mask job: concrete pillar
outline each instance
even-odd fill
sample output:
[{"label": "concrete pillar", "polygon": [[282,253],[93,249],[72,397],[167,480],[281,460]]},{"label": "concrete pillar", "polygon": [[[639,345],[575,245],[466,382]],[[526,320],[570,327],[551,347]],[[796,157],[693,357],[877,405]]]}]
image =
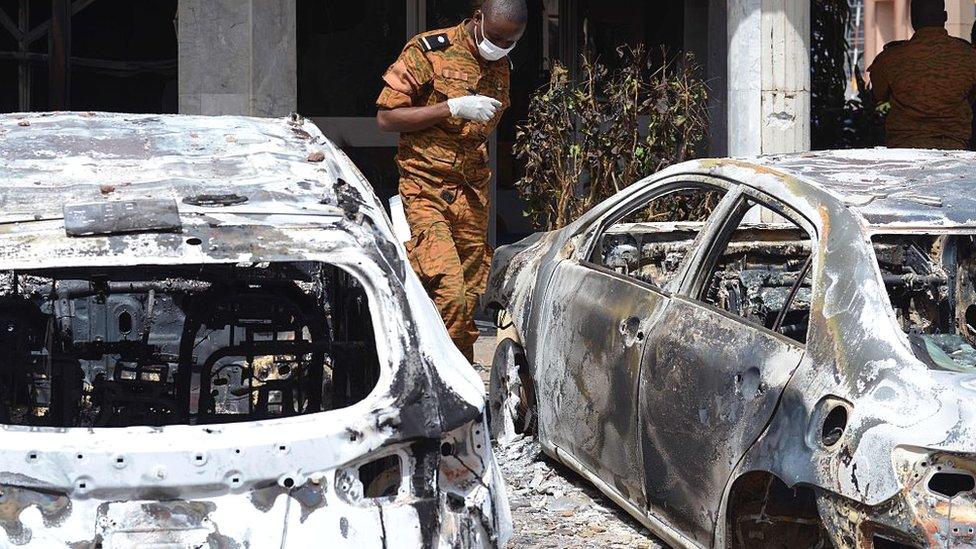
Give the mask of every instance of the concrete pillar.
[{"label": "concrete pillar", "polygon": [[762,101],[762,18],[761,14],[762,0],[729,0],[727,9],[728,23],[728,133],[729,142],[728,151],[730,156],[754,156],[762,153],[762,136],[761,123]]},{"label": "concrete pillar", "polygon": [[762,141],[764,154],[803,151],[810,150],[811,86],[810,59],[811,38],[810,21],[810,0],[763,0],[763,38],[769,42],[763,44],[763,130]]},{"label": "concrete pillar", "polygon": [[810,0],[728,0],[728,115],[729,155],[746,156],[810,150]]},{"label": "concrete pillar", "polygon": [[179,76],[179,109],[182,114],[274,116],[286,116],[297,109],[297,45],[295,0],[180,0],[178,6]]}]

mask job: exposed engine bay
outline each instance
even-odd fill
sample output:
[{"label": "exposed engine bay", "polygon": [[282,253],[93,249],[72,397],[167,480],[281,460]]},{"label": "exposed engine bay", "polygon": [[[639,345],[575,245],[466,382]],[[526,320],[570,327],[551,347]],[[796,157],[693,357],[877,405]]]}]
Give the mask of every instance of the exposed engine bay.
[{"label": "exposed engine bay", "polygon": [[879,235],[874,238],[874,248],[890,300],[899,323],[908,335],[914,355],[934,369],[964,372],[976,371],[976,276],[976,243],[971,235]]},{"label": "exposed engine bay", "polygon": [[365,398],[377,383],[379,369],[366,294],[354,278],[338,268],[318,263],[299,262],[223,265],[148,266],[121,268],[82,268],[5,272],[0,281],[0,423],[56,427],[113,427],[230,423],[308,414],[345,407]]}]

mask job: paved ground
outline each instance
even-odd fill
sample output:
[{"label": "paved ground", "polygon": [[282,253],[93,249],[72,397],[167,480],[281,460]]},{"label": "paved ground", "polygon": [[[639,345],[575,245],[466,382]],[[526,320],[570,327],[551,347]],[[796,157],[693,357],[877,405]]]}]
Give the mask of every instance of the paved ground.
[{"label": "paved ground", "polygon": [[578,475],[542,456],[537,443],[528,438],[522,438],[496,450],[507,485],[514,521],[514,535],[510,544],[511,548],[566,548],[621,549],[625,548],[656,549],[666,548],[643,527]]},{"label": "paved ground", "polygon": [[[496,453],[507,484],[514,521],[514,535],[510,546],[515,549],[570,548],[618,548],[661,549],[667,547],[652,536],[649,531],[628,515],[586,481],[573,472],[544,456],[536,442],[529,438],[520,438],[501,448],[496,448]],[[484,327],[482,336],[475,348],[476,363],[485,366],[477,367],[487,385],[489,370],[495,347],[495,337],[490,329]]]},{"label": "paved ground", "polygon": [[488,327],[479,322],[479,327],[483,333],[475,345],[475,364],[484,365],[487,369],[491,366],[497,341],[496,338],[494,328]]}]

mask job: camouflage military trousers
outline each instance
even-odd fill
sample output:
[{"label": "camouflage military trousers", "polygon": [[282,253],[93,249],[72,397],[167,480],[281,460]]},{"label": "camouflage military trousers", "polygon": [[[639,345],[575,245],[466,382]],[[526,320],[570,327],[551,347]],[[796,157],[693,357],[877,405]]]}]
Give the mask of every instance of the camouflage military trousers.
[{"label": "camouflage military trousers", "polygon": [[411,232],[411,240],[406,247],[413,267],[440,313],[450,336],[466,358],[473,361],[473,346],[480,334],[473,320],[480,296],[485,290],[492,252],[487,242],[488,215],[489,205],[486,191],[479,191],[467,185],[440,186],[405,178],[400,181],[400,191]]}]

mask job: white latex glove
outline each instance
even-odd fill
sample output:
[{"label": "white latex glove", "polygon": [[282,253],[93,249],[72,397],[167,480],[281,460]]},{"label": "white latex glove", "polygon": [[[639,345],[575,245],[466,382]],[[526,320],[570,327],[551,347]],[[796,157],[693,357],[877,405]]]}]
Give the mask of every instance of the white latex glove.
[{"label": "white latex glove", "polygon": [[452,116],[469,120],[481,122],[486,122],[492,119],[495,115],[498,109],[502,106],[501,102],[493,98],[481,95],[474,95],[455,98],[448,100],[448,105]]}]

